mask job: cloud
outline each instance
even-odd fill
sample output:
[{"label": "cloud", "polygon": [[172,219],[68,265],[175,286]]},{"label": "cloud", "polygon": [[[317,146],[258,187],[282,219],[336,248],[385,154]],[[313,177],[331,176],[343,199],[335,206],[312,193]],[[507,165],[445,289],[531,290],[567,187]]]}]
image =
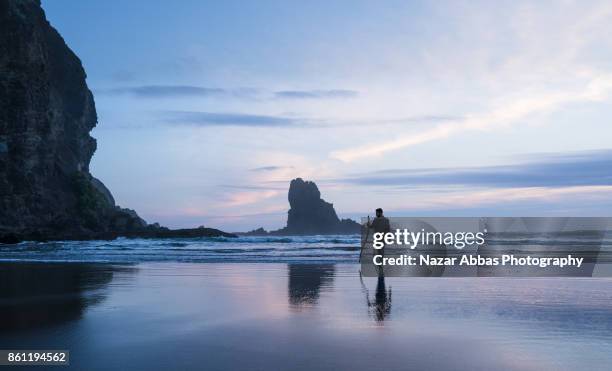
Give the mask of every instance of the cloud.
[{"label": "cloud", "polygon": [[271,190],[264,190],[262,191],[253,191],[239,192],[229,195],[228,199],[223,203],[223,207],[231,207],[242,206],[257,203],[267,199],[273,198],[281,193],[279,191]]},{"label": "cloud", "polygon": [[[534,211],[539,215],[548,215],[549,208],[543,208],[542,204],[553,205],[567,212],[570,207],[578,210],[589,205],[586,204],[595,202],[599,205],[609,201],[612,194],[612,185],[599,185],[597,186],[575,186],[551,188],[547,187],[530,187],[494,189],[466,192],[451,192],[431,198],[423,198],[411,200],[402,205],[396,205],[395,209],[414,210],[459,210],[463,212],[472,208],[489,206],[494,208],[481,209],[481,212],[496,214],[506,215],[508,210],[512,209],[509,204],[514,203],[514,207],[521,205],[525,207],[535,207]],[[603,210],[598,209],[599,214]]]},{"label": "cloud", "polygon": [[111,78],[116,81],[124,83],[128,82],[133,81],[136,79],[136,75],[133,71],[125,70],[118,70],[113,73],[112,74]]},{"label": "cloud", "polygon": [[192,111],[164,111],[162,120],[169,124],[174,124],[193,125],[205,127],[214,126],[233,126],[256,127],[293,127],[306,125],[307,121],[303,119],[278,116],[235,113],[220,113]]},{"label": "cloud", "polygon": [[251,191],[255,190],[256,191],[260,191],[264,190],[266,191],[271,190],[282,191],[287,189],[288,180],[281,185],[280,186],[260,185],[247,185],[225,184],[221,184],[218,186],[219,188],[232,189],[244,190]]},{"label": "cloud", "polygon": [[359,96],[357,91],[341,89],[321,90],[287,90],[271,92],[254,88],[225,88],[207,87],[192,85],[142,85],[138,86],[127,86],[105,89],[95,89],[96,94],[109,95],[129,95],[146,99],[155,98],[186,97],[213,97],[246,98],[250,99],[254,98],[297,99],[336,99],[353,98]]},{"label": "cloud", "polygon": [[142,98],[157,98],[180,97],[185,97],[189,96],[194,97],[205,97],[228,94],[228,90],[219,88],[211,88],[187,85],[143,85],[141,86],[124,87],[108,89],[96,90],[96,93],[99,93],[109,95],[118,95],[127,94]]},{"label": "cloud", "polygon": [[353,98],[358,96],[359,94],[357,91],[341,89],[334,89],[330,90],[290,90],[278,91],[274,93],[275,98],[290,99],[317,99],[340,98]]},{"label": "cloud", "polygon": [[[376,126],[380,127],[381,125],[402,126],[409,124],[430,124],[450,121],[458,118],[455,116],[444,116],[428,115],[408,117],[396,119],[354,120],[337,120],[322,118],[296,117],[292,117],[277,115],[267,115],[251,114],[227,112],[223,113],[196,111],[163,111],[161,114],[161,120],[168,124],[175,124],[203,126],[234,126],[257,127],[274,127],[285,128],[289,127],[298,128],[336,128],[343,127]],[[279,170],[279,168],[266,170]]]},{"label": "cloud", "polygon": [[612,176],[609,171],[612,167],[612,150],[601,150],[571,154],[540,155],[537,161],[514,165],[463,168],[421,169],[392,169],[368,173],[347,178],[340,181],[351,184],[375,186],[411,187],[434,186],[457,186],[501,188],[550,187],[603,186],[612,185]]},{"label": "cloud", "polygon": [[295,167],[291,166],[262,166],[264,167],[259,167],[251,169],[249,171],[260,172],[274,171],[288,169],[292,169]]},{"label": "cloud", "polygon": [[430,129],[423,130],[422,132],[399,137],[399,138],[387,141],[379,141],[360,146],[332,152],[330,156],[345,162],[350,162],[361,158],[379,155],[392,151],[411,147],[433,141],[447,138],[453,135],[459,135],[471,131],[484,131],[512,125],[531,114],[551,112],[568,103],[583,102],[592,102],[605,100],[612,89],[612,74],[602,74],[604,75],[593,76],[582,89],[562,91],[545,92],[528,97],[507,102],[487,112],[467,116],[462,120],[440,124]]},{"label": "cloud", "polygon": [[387,119],[382,119],[366,121],[365,124],[373,124],[377,125],[382,124],[395,124],[418,123],[436,123],[452,121],[457,121],[462,120],[465,118],[460,116],[444,115],[416,115],[414,116],[409,116],[397,118]]},{"label": "cloud", "polygon": [[437,217],[442,215],[463,217],[468,216],[580,216],[592,217],[597,216],[608,217],[607,211],[611,206],[612,186],[577,186],[555,188],[535,187],[504,189],[494,189],[465,192],[449,192],[431,197],[417,197],[389,202],[384,208],[386,213],[392,216],[410,215],[431,216]]}]

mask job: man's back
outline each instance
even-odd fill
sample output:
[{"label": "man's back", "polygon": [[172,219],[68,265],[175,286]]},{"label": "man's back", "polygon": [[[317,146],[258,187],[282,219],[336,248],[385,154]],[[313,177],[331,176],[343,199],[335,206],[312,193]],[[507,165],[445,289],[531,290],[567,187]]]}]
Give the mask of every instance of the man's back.
[{"label": "man's back", "polygon": [[384,233],[389,232],[390,232],[390,224],[389,219],[383,216],[381,216],[373,219],[371,223],[371,227],[374,231],[375,233],[380,232]]}]

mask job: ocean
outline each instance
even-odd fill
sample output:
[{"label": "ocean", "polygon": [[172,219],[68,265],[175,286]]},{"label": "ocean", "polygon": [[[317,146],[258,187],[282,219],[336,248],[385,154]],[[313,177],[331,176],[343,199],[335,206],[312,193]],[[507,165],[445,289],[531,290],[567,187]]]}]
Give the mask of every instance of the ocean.
[{"label": "ocean", "polygon": [[[134,239],[120,238],[108,241],[67,241],[45,242],[25,242],[13,245],[0,245],[0,261],[45,262],[133,263],[152,262],[180,262],[203,263],[217,262],[274,263],[358,263],[361,243],[360,235],[314,235],[312,236],[242,236],[235,238],[222,237],[159,239]],[[557,235],[514,233],[487,238],[487,249],[491,251],[504,251],[509,252],[553,250],[563,249],[572,252],[598,250],[600,261],[612,262],[612,233],[608,231],[603,233],[580,233]]]},{"label": "ocean", "polygon": [[116,263],[165,262],[273,262],[348,263],[359,261],[360,235],[316,235],[314,236],[253,236],[233,238],[220,237],[181,239],[132,239],[120,238],[109,241],[69,241],[47,242],[26,242],[15,245],[0,246],[0,261],[76,262]]},{"label": "ocean", "polygon": [[[121,239],[110,241],[24,243],[0,248],[0,349],[53,349],[70,351],[70,370],[128,370],[425,370],[610,370],[612,363],[612,278],[473,278],[363,277],[358,260],[359,236],[310,236],[306,237],[254,237],[157,240]],[[552,240],[529,242],[538,245]]]}]

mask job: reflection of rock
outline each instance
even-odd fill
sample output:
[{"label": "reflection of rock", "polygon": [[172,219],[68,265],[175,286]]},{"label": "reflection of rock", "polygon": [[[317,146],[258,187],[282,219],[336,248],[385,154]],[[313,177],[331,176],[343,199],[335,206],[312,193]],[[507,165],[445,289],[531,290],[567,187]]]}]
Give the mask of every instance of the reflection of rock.
[{"label": "reflection of rock", "polygon": [[[19,330],[53,324],[80,318],[87,306],[99,303],[104,298],[104,294],[101,290],[111,281],[117,268],[105,265],[49,264],[30,264],[12,263],[0,265],[0,330]],[[121,268],[126,272],[130,268]]]},{"label": "reflection of rock", "polygon": [[324,265],[296,264],[288,264],[288,292],[290,304],[298,307],[304,305],[313,305],[317,303],[321,287],[332,283],[335,272],[335,268],[334,264]]},{"label": "reflection of rock", "polygon": [[[288,199],[290,206],[286,227],[276,231],[269,232],[270,234],[279,235],[306,235],[329,234],[360,234],[361,226],[353,220],[347,219],[339,219],[332,204],[322,199],[317,185],[313,182],[298,178],[291,181],[288,195]],[[261,235],[267,233],[260,227],[259,229],[246,233],[250,235]]]}]

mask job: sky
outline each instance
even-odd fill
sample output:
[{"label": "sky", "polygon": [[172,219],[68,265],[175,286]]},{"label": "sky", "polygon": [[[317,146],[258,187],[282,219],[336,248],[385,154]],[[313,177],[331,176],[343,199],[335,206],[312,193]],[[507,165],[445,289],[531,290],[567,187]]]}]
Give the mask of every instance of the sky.
[{"label": "sky", "polygon": [[391,216],[612,216],[612,3],[604,1],[304,1],[100,1],[42,0],[48,19],[83,62],[97,107],[99,125],[91,132],[99,143],[90,170],[109,187],[119,205],[135,209],[145,220],[173,227],[211,226],[230,231],[280,228],[286,223],[288,181],[297,177],[317,182],[323,198],[332,203],[340,216],[358,218],[381,206]]}]

